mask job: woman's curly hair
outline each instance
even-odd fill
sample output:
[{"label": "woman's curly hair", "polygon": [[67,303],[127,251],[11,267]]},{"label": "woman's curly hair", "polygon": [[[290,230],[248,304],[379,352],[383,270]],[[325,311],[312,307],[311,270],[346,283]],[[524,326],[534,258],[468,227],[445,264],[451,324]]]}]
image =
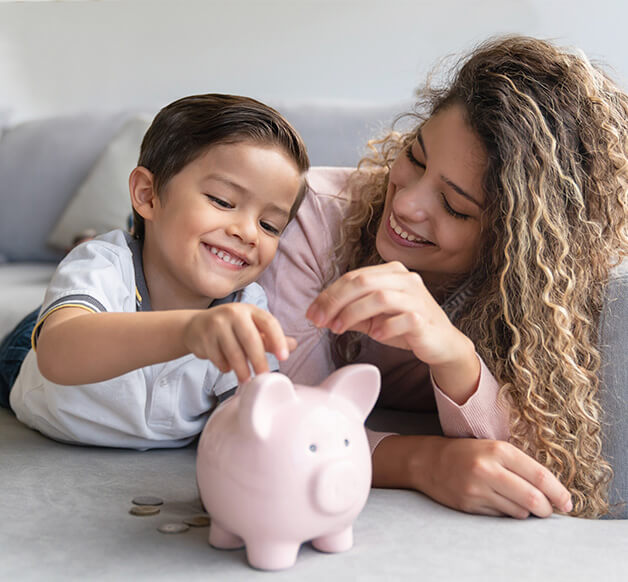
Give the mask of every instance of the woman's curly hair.
[{"label": "woman's curly hair", "polygon": [[[597,346],[599,320],[610,269],[628,253],[628,96],[581,53],[562,50],[547,42],[525,37],[506,37],[485,42],[455,68],[452,78],[441,87],[428,86],[418,92],[419,98],[414,114],[419,123],[451,105],[462,105],[469,125],[484,143],[489,162],[484,179],[486,202],[482,248],[470,277],[472,294],[455,324],[474,342],[477,350],[502,386],[502,393],[511,403],[511,442],[552,471],[571,492],[576,516],[595,517],[609,512],[607,488],[613,471],[602,456],[601,411],[598,398],[601,357]],[[396,156],[416,137],[416,129],[403,133],[393,132],[371,145],[374,154],[362,160],[350,186],[358,194],[336,250],[337,263],[350,269],[381,262],[375,250],[375,237],[384,202],[389,169]]]}]

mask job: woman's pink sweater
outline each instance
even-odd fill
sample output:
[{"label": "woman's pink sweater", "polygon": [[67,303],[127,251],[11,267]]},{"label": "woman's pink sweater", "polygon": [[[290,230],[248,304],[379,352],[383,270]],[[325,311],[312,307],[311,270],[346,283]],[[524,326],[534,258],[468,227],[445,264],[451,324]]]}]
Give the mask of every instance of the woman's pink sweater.
[{"label": "woman's pink sweater", "polygon": [[[351,193],[347,191],[346,184],[351,168],[311,168],[308,177],[309,188],[299,212],[282,235],[277,255],[260,280],[268,296],[269,309],[279,320],[286,334],[296,339],[299,345],[287,360],[280,363],[281,371],[297,383],[308,385],[318,384],[341,364],[333,353],[330,331],[316,328],[304,317],[308,306],[329,282],[334,248],[340,236],[342,221],[351,203]],[[498,383],[482,361],[479,385],[473,395],[463,405],[458,405],[439,389],[432,380],[428,366],[416,358],[412,352],[387,346],[365,337],[361,343],[361,351],[355,363],[371,363],[378,367],[382,376],[382,389],[378,404],[385,407],[424,412],[437,411],[444,435],[455,437],[472,437],[504,440],[508,438],[508,407],[497,401]],[[368,433],[372,450],[388,433]]]}]

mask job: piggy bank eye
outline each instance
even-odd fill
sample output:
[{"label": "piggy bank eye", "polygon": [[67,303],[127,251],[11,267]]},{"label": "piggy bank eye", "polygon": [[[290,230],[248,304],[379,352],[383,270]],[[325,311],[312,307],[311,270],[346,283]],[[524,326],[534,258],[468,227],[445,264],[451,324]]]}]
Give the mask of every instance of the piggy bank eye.
[{"label": "piggy bank eye", "polygon": [[309,447],[310,451],[312,452],[316,452],[317,450],[317,445],[315,444],[311,444]]},{"label": "piggy bank eye", "polygon": [[344,439],[344,443],[345,447],[348,447],[350,443],[349,440],[350,439]]}]

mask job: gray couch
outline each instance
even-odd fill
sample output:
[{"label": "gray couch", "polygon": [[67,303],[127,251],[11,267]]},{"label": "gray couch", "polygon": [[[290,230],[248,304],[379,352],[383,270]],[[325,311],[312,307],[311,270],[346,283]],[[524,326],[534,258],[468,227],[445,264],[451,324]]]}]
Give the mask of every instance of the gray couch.
[{"label": "gray couch", "polygon": [[[180,450],[139,452],[60,445],[23,426],[8,412],[0,409],[0,518],[0,545],[4,557],[0,562],[0,579],[43,580],[208,579],[251,579],[263,575],[246,567],[242,552],[219,552],[206,546],[207,529],[193,529],[177,536],[158,534],[155,526],[164,521],[176,521],[199,510],[194,474],[194,445]],[[628,542],[628,521],[589,521],[557,516],[545,520],[529,519],[524,522],[467,515],[443,507],[414,492],[374,490],[356,525],[355,548],[344,555],[322,556],[305,545],[293,570],[273,575],[280,579],[317,579],[395,580],[412,579],[533,580],[559,576],[572,580],[625,579]],[[76,116],[35,121],[0,130],[0,336],[4,336],[25,313],[38,306],[55,264],[64,253],[60,243],[54,249],[47,242],[73,197],[98,180],[93,174],[108,148],[135,113]],[[608,411],[606,451],[619,469],[613,487],[613,500],[628,499],[627,417],[628,263],[624,262],[613,278],[602,326],[604,399]],[[368,138],[380,132],[403,105],[376,108],[340,106],[276,104],[304,135],[314,165],[355,165]],[[438,432],[435,419],[380,410],[369,421],[373,428],[410,432]],[[141,494],[160,495],[166,502],[160,515],[140,518],[128,515],[131,498]],[[109,198],[95,191],[92,203],[106,203]],[[125,195],[126,184],[119,181],[110,188]],[[109,161],[119,159],[119,150],[109,148]],[[90,224],[76,223],[76,235]]]}]

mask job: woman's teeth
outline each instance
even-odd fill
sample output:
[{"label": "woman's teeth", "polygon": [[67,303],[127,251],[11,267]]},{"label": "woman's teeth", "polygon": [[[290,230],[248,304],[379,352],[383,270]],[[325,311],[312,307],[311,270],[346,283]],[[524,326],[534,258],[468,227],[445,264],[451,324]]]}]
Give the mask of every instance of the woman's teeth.
[{"label": "woman's teeth", "polygon": [[422,242],[429,243],[427,240],[409,233],[402,229],[396,222],[392,214],[389,214],[389,221],[390,225],[397,235],[398,235],[402,238],[407,240],[411,242],[417,241],[418,242]]},{"label": "woman's teeth", "polygon": [[211,253],[215,254],[221,259],[226,262],[236,266],[242,266],[246,263],[242,260],[232,256],[224,250],[211,246],[210,249]]}]

